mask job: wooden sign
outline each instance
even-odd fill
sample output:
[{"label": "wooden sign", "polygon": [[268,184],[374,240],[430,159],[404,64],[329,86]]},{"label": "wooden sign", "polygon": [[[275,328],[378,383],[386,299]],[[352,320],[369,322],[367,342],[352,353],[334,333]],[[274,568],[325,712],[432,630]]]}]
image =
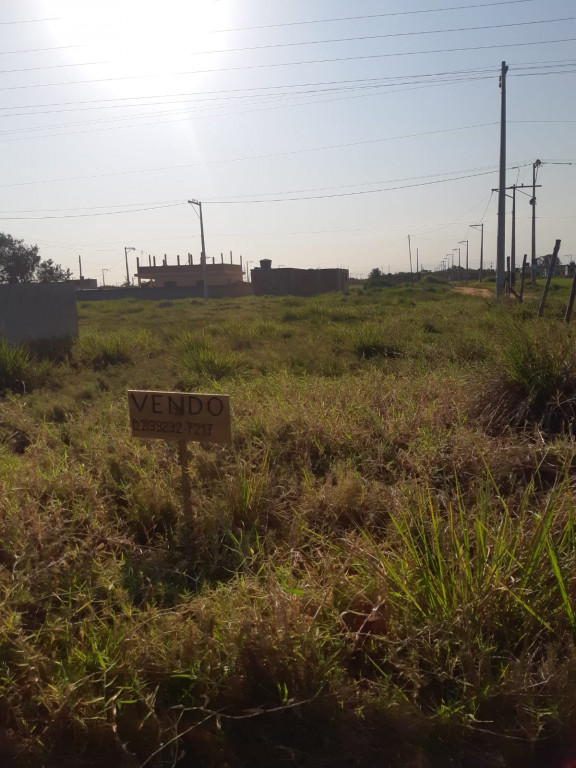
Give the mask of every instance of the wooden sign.
[{"label": "wooden sign", "polygon": [[128,390],[128,403],[132,436],[140,438],[155,438],[183,442],[193,441],[223,443],[231,443],[230,395]]}]

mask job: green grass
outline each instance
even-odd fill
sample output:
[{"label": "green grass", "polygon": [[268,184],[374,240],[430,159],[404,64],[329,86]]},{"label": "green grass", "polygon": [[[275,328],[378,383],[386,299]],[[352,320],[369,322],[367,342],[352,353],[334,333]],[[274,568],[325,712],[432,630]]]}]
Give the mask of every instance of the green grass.
[{"label": "green grass", "polygon": [[[498,306],[480,297],[455,295],[441,282],[303,299],[262,297],[228,301],[108,302],[82,304],[80,338],[70,352],[41,368],[24,348],[0,347],[0,373],[13,377],[0,402],[0,760],[7,765],[211,765],[302,765],[471,766],[481,756],[486,766],[553,764],[574,729],[574,646],[576,631],[574,468],[576,461],[571,403],[574,366],[574,332],[558,320],[565,290],[562,283],[545,319],[536,320],[531,296],[524,305]],[[177,444],[133,439],[128,431],[127,388],[226,392],[232,397],[233,445],[189,444],[193,521],[183,520]]]}]

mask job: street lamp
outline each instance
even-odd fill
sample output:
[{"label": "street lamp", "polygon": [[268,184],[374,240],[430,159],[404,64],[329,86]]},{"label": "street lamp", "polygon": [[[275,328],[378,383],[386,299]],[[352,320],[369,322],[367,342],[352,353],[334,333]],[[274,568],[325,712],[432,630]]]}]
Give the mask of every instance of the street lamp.
[{"label": "street lamp", "polygon": [[468,264],[469,246],[469,242],[468,240],[464,240],[462,241],[458,241],[460,245],[461,244],[466,244],[466,272],[468,272]]},{"label": "street lamp", "polygon": [[483,243],[484,223],[479,223],[481,224],[470,225],[470,227],[476,229],[480,229],[481,231],[480,257],[479,278],[479,282],[483,281],[482,280],[483,264]]},{"label": "street lamp", "polygon": [[202,250],[201,255],[202,272],[204,289],[204,298],[207,302],[209,298],[207,277],[206,256],[204,233],[202,209],[202,205],[200,201],[196,200],[188,200],[187,202],[193,206],[197,206],[199,210],[200,225],[201,231],[201,246]]},{"label": "street lamp", "polygon": [[250,261],[246,261],[246,268],[247,282],[250,283],[251,281],[250,276],[249,265],[254,262]]},{"label": "street lamp", "polygon": [[137,250],[134,248],[136,247],[124,247],[125,254],[126,270],[126,284],[128,288],[131,284],[129,272],[128,259],[128,252]]},{"label": "street lamp", "polygon": [[458,251],[458,268],[460,271],[461,265],[461,249],[459,248],[453,248],[452,251]]}]

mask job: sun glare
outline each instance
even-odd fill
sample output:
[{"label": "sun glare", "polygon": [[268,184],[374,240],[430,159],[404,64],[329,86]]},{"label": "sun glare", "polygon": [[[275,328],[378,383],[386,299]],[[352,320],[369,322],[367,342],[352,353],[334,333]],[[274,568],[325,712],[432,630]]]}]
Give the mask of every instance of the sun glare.
[{"label": "sun glare", "polygon": [[212,58],[201,53],[222,48],[222,36],[211,33],[226,26],[226,3],[210,0],[101,0],[97,3],[80,3],[76,0],[61,0],[50,4],[51,13],[58,9],[59,20],[55,24],[62,44],[82,46],[74,51],[76,60],[103,62],[97,68],[108,77],[129,78],[140,75],[154,75],[154,87],[166,86],[171,75],[178,72],[205,69]]}]

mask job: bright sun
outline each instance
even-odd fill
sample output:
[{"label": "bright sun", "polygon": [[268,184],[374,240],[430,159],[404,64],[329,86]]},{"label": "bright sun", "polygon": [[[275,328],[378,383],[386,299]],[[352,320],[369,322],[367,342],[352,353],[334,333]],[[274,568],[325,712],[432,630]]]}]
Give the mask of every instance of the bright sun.
[{"label": "bright sun", "polygon": [[75,60],[80,61],[99,61],[98,72],[107,77],[131,77],[141,75],[154,75],[154,82],[147,87],[142,82],[142,90],[175,87],[179,83],[169,76],[173,73],[209,68],[213,58],[200,53],[221,48],[225,36],[210,33],[226,26],[227,14],[226,3],[215,0],[101,0],[91,3],[74,0],[52,0],[48,3],[52,15],[61,17],[54,24],[62,44],[83,46],[75,50]]}]

